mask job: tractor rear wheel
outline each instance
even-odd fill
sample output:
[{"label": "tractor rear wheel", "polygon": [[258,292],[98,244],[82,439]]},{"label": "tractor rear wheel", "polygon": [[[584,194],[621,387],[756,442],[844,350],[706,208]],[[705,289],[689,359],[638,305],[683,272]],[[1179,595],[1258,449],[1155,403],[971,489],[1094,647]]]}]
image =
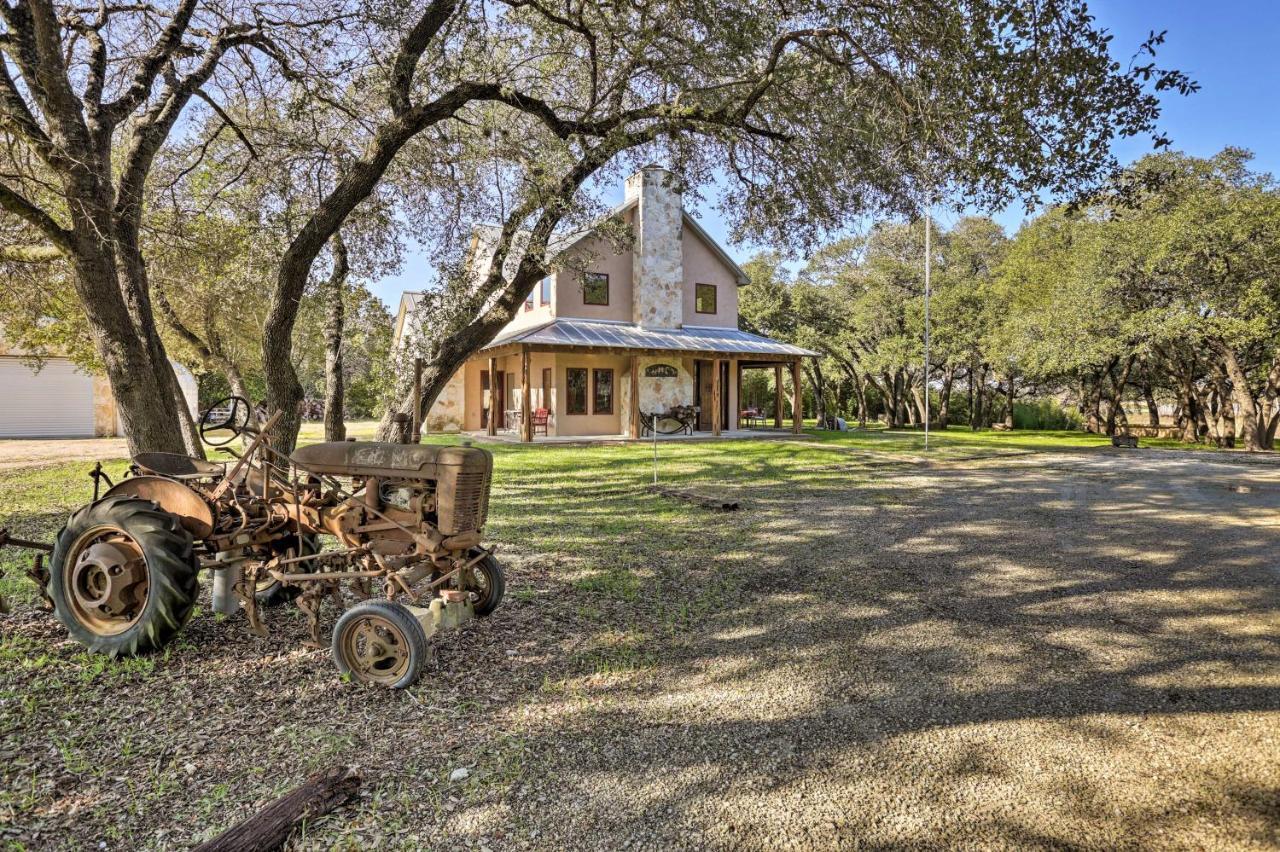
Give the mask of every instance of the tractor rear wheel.
[{"label": "tractor rear wheel", "polygon": [[427,656],[427,636],[421,624],[403,604],[386,600],[370,600],[358,604],[344,612],[335,625],[332,638],[332,654],[341,673],[360,683],[396,688],[405,688],[417,681]]},{"label": "tractor rear wheel", "polygon": [[49,590],[56,616],[73,638],[94,652],[117,656],[129,656],[163,647],[188,621],[199,592],[198,562],[193,553],[191,534],[181,525],[179,517],[164,511],[150,500],[124,496],[104,498],[75,512],[57,538],[51,560]]}]

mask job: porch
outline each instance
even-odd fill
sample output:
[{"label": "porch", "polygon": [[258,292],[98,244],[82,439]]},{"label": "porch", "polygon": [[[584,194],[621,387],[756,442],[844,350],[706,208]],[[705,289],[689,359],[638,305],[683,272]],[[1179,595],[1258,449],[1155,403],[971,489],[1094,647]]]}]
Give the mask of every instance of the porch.
[{"label": "porch", "polygon": [[[684,433],[669,435],[657,434],[656,438],[659,443],[676,442],[697,442],[735,440],[778,440],[794,438],[796,433],[789,426],[782,428],[723,429],[718,436],[709,432]],[[652,443],[656,436],[632,437],[624,434],[608,435],[538,435],[533,436],[531,443],[542,445],[585,446],[598,446]],[[525,443],[517,430],[504,430],[491,435],[484,431],[471,431],[463,433],[467,437],[481,442],[498,443]]]},{"label": "porch", "polygon": [[[687,326],[675,329],[648,329],[631,322],[564,318],[502,334],[462,366],[434,406],[430,418],[433,431],[450,422],[461,432],[498,440],[536,441],[645,440],[656,422],[659,432],[687,433],[659,438],[664,440],[706,436],[758,437],[770,426],[779,430],[789,418],[792,434],[801,431],[801,359],[817,353],[733,328]],[[754,392],[748,406],[741,393],[744,370],[772,370],[774,391],[765,405]],[[790,372],[789,400],[782,394],[784,372]]]}]

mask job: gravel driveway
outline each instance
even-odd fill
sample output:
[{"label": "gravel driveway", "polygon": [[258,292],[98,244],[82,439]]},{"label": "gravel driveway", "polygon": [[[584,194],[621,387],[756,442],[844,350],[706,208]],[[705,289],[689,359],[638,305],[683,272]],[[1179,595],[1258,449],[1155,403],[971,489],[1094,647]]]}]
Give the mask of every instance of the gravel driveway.
[{"label": "gravel driveway", "polygon": [[[83,689],[43,716],[56,740],[85,730],[82,763],[110,770],[71,769],[37,730],[28,739],[9,725],[0,747],[20,756],[3,780],[32,793],[11,809],[11,834],[32,844],[172,848],[217,831],[316,767],[342,761],[363,767],[365,798],[310,829],[297,848],[808,849],[917,847],[1275,849],[1280,838],[1280,467],[1192,454],[1104,451],[953,463],[799,468],[773,484],[738,487],[743,512],[698,515],[690,528],[608,542],[621,567],[646,564],[659,597],[572,580],[574,562],[528,549],[511,556],[511,599],[498,616],[437,642],[439,658],[423,688],[390,697],[336,684],[322,654],[296,648],[300,623],[282,640],[256,640],[206,616],[191,623],[188,645],[148,674]],[[67,661],[74,653],[42,615],[10,616],[9,631]],[[607,497],[566,502],[566,513],[615,512]],[[552,502],[533,476],[504,493]],[[114,703],[122,692],[131,704],[126,720]]]}]

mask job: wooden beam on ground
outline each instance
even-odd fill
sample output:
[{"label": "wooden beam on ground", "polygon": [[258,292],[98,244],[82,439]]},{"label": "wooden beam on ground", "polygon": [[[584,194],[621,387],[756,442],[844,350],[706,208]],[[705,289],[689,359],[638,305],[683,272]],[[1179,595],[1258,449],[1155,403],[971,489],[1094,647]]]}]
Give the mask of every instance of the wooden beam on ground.
[{"label": "wooden beam on ground", "polygon": [[694,503],[705,508],[721,511],[731,511],[740,509],[740,501],[709,497],[690,491],[673,488],[667,486],[651,485],[650,490],[661,495]]},{"label": "wooden beam on ground", "polygon": [[793,385],[792,392],[792,406],[793,432],[799,434],[802,430],[802,394],[800,361],[798,358],[792,361],[791,369]]},{"label": "wooden beam on ground", "polygon": [[319,817],[348,802],[355,796],[360,784],[360,776],[346,768],[336,768],[312,775],[301,785],[242,822],[196,848],[196,852],[254,852],[277,849],[283,846],[295,829],[304,822],[311,823]]},{"label": "wooden beam on ground", "polygon": [[779,429],[782,428],[783,416],[783,397],[782,374],[782,365],[779,363],[774,365],[775,381],[775,400],[774,427]]},{"label": "wooden beam on ground", "polygon": [[527,346],[522,346],[521,354],[521,442],[532,442],[531,399],[530,354]]},{"label": "wooden beam on ground", "polygon": [[721,423],[722,401],[721,361],[717,359],[711,362],[713,375],[712,386],[712,413],[711,422],[713,435],[718,437],[721,433]]},{"label": "wooden beam on ground", "polygon": [[496,357],[489,357],[488,362],[489,406],[486,432],[490,436],[497,436],[497,419],[503,401],[497,398],[497,361]]}]

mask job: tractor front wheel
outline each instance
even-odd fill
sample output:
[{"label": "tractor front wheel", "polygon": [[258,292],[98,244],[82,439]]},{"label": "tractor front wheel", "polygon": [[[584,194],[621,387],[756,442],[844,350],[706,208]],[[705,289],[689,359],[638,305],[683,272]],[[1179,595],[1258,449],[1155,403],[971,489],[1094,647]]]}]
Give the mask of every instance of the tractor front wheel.
[{"label": "tractor front wheel", "polygon": [[360,683],[396,688],[407,688],[418,679],[427,655],[427,636],[421,624],[403,604],[385,600],[370,600],[358,604],[344,612],[335,625],[332,638],[332,655],[341,673]]},{"label": "tractor front wheel", "polygon": [[[476,616],[481,617],[489,615],[498,607],[505,593],[505,579],[503,567],[491,553],[469,569],[471,575],[468,579],[468,590]],[[479,551],[473,551],[469,556],[473,558]]]},{"label": "tractor front wheel", "polygon": [[50,565],[49,593],[54,603],[55,614],[74,639],[94,652],[117,656],[129,656],[163,647],[182,627],[190,616],[199,591],[198,563],[193,553],[191,536],[176,516],[164,511],[150,500],[124,496],[109,497],[88,505],[74,513],[57,538]]}]

